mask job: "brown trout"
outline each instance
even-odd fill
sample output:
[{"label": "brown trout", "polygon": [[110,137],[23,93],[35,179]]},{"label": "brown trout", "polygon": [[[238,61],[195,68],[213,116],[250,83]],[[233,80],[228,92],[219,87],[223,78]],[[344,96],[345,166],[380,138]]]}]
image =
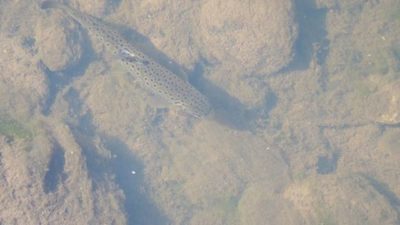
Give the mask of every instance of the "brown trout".
[{"label": "brown trout", "polygon": [[187,112],[196,117],[203,117],[210,113],[212,107],[207,98],[196,89],[188,82],[179,77],[175,74],[150,57],[145,54],[132,44],[125,39],[125,38],[109,25],[99,19],[81,12],[64,4],[50,1],[44,1],[41,5],[41,9],[59,9],[71,17],[103,43],[107,49],[123,63],[141,84],[152,92],[160,96],[168,102],[182,108]]}]

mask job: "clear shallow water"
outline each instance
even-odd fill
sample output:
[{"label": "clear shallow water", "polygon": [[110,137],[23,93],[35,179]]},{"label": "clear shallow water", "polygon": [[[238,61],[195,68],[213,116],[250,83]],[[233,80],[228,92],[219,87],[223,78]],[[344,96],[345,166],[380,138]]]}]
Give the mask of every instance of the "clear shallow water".
[{"label": "clear shallow water", "polygon": [[[6,200],[0,216],[0,223],[7,224],[15,218],[22,224],[37,224],[42,221],[60,221],[70,217],[73,224],[105,223],[128,224],[365,224],[365,217],[372,224],[398,224],[398,198],[399,117],[399,66],[397,30],[399,8],[389,1],[377,3],[367,2],[307,3],[251,3],[248,11],[235,2],[227,3],[227,11],[218,11],[213,2],[160,5],[142,2],[135,4],[122,1],[99,5],[81,5],[83,9],[120,28],[127,37],[152,50],[164,62],[187,72],[188,80],[210,100],[216,113],[206,118],[195,119],[173,108],[149,103],[154,97],[132,79],[132,75],[104,53],[102,44],[95,41],[83,28],[60,13],[42,11],[29,5],[16,6],[3,2],[2,18],[8,18],[2,27],[3,69],[8,72],[1,76],[1,103],[0,132],[2,188]],[[13,19],[14,12],[30,11],[24,19]],[[259,31],[259,27],[280,32],[280,37]],[[33,216],[18,218],[15,208]],[[45,207],[30,207],[29,202],[49,205]],[[273,20],[266,22],[260,19],[268,13]],[[281,13],[280,8],[289,8],[287,16]],[[27,26],[35,20],[39,21],[37,27]],[[19,201],[12,200],[7,193],[13,193]],[[29,195],[18,187],[28,187]],[[27,44],[25,36],[35,39]]]}]

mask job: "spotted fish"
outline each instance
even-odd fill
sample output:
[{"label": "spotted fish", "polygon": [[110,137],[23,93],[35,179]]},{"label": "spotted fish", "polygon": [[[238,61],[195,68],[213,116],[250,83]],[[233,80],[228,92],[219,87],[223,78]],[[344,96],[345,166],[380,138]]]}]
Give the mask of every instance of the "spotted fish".
[{"label": "spotted fish", "polygon": [[46,1],[41,4],[41,9],[49,9],[56,8],[61,10],[79,23],[105,45],[105,47],[125,65],[126,65],[144,87],[165,99],[169,102],[182,108],[187,112],[197,117],[203,117],[210,113],[211,106],[207,98],[196,89],[188,82],[182,79],[150,57],[145,54],[127,40],[109,25],[102,21],[92,16],[83,13],[64,4],[51,1]]}]

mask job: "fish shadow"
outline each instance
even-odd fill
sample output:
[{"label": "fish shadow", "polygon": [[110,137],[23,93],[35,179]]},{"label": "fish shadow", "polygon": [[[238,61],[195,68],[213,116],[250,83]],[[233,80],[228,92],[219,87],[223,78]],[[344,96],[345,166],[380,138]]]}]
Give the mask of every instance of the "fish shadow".
[{"label": "fish shadow", "polygon": [[213,109],[212,118],[219,123],[228,127],[236,130],[256,132],[267,123],[270,111],[277,105],[278,98],[273,92],[264,93],[264,100],[260,105],[253,107],[243,104],[240,100],[233,96],[204,77],[204,67],[207,66],[202,58],[201,63],[197,63],[189,78],[189,82],[208,98]]},{"label": "fish shadow", "polygon": [[189,70],[172,59],[155,47],[153,43],[145,36],[133,29],[116,24],[110,24],[114,27],[133,45],[148,56],[180,77],[189,81],[189,83],[207,97],[213,109],[210,117],[219,123],[236,130],[245,130],[253,132],[265,125],[270,111],[277,105],[277,98],[275,94],[271,93],[265,93],[264,100],[261,105],[252,108],[244,104],[238,99],[233,96],[204,77],[204,67],[211,65],[202,57],[195,66],[193,70]]},{"label": "fish shadow", "polygon": [[202,57],[192,70],[185,68],[156,48],[149,39],[135,30],[117,26],[123,35],[140,50],[177,75],[189,81],[189,83],[207,97],[213,109],[211,117],[219,123],[236,130],[256,131],[268,118],[268,113],[277,105],[277,98],[275,94],[271,93],[266,93],[264,97],[264,102],[259,106],[251,108],[242,103],[241,101],[233,96],[204,77],[204,67],[211,65]]}]

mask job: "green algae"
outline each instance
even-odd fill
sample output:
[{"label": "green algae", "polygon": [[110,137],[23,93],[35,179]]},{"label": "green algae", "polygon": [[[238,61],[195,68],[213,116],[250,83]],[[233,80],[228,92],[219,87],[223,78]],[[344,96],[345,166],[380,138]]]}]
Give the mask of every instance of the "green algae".
[{"label": "green algae", "polygon": [[29,139],[32,138],[33,134],[31,130],[20,122],[7,116],[1,115],[0,116],[0,134],[6,136],[10,138]]}]

